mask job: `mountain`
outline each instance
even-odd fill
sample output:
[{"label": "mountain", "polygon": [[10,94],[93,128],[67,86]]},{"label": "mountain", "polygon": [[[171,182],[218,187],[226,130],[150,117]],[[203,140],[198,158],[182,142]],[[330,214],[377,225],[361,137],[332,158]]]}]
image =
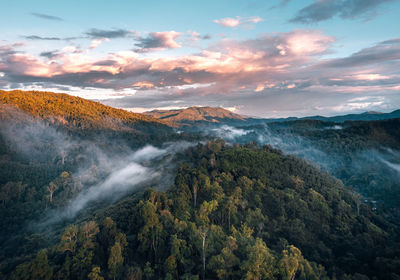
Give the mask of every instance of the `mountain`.
[{"label": "mountain", "polygon": [[233,113],[228,110],[224,109],[220,107],[190,107],[185,109],[169,110],[156,110],[143,113],[149,116],[162,120],[165,120],[179,123],[200,121],[217,123],[223,120],[245,120],[246,117]]},{"label": "mountain", "polygon": [[163,120],[169,123],[188,124],[200,123],[207,124],[217,124],[250,125],[267,123],[296,121],[307,120],[311,120],[338,123],[342,123],[348,121],[370,121],[400,118],[400,109],[389,113],[385,113],[370,111],[359,114],[350,114],[330,117],[318,116],[311,116],[299,118],[298,117],[278,118],[258,118],[248,117],[233,113],[225,109],[218,107],[190,107],[185,109],[167,110],[155,110],[143,113],[146,115],[161,120]]},{"label": "mountain", "polygon": [[399,109],[389,113],[384,113],[380,112],[370,111],[358,114],[351,114],[335,116],[331,117],[317,116],[312,116],[300,118],[296,117],[283,118],[265,119],[251,119],[254,123],[269,122],[267,123],[276,122],[292,121],[299,120],[318,120],[328,122],[333,122],[342,123],[348,121],[367,121],[384,120],[389,119],[400,118],[400,109]]},{"label": "mountain", "polygon": [[375,112],[373,111],[366,112],[359,114],[349,114],[341,116],[327,117],[319,116],[315,116],[304,118],[302,119],[310,119],[326,121],[335,122],[356,121],[369,121],[382,120],[389,119],[400,118],[400,110],[395,110],[395,111],[388,113]]},{"label": "mountain", "polygon": [[43,120],[49,123],[73,129],[88,130],[100,129],[119,130],[133,130],[139,126],[147,125],[161,128],[166,127],[166,123],[162,121],[143,114],[129,112],[124,110],[110,107],[100,103],[60,93],[33,91],[6,91],[0,90],[0,118],[6,119],[13,118],[14,121],[24,121],[24,114],[26,114],[31,118]]}]

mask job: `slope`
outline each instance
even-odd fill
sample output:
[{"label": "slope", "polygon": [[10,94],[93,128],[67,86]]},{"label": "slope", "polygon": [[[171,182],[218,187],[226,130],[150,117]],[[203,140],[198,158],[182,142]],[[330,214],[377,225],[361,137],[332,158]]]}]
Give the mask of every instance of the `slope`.
[{"label": "slope", "polygon": [[[145,124],[158,127],[165,127],[165,122],[156,119],[145,115],[131,112],[106,106],[100,103],[60,93],[33,91],[6,91],[0,90],[0,104],[13,106],[34,117],[50,123],[74,129],[84,129],[88,130],[99,129],[124,130],[131,130],[136,126]],[[14,114],[7,114],[8,106],[4,106],[0,111],[0,118],[14,117]]]},{"label": "slope", "polygon": [[357,195],[346,190],[341,182],[303,161],[266,146],[261,148],[251,145],[233,147],[226,145],[220,140],[189,149],[180,159],[186,161],[180,166],[173,185],[167,192],[149,190],[139,196],[128,197],[120,202],[87,218],[85,222],[68,226],[60,236],[59,242],[47,251],[43,250],[17,267],[12,274],[14,279],[20,279],[31,273],[41,262],[41,268],[46,267],[50,278],[55,278],[59,275],[68,275],[67,279],[85,279],[91,272],[117,279],[125,276],[129,279],[166,279],[199,279],[203,274],[203,279],[372,279],[397,279],[400,272],[398,261],[398,248],[392,226],[371,211],[370,207],[362,203]]},{"label": "slope", "polygon": [[156,110],[144,113],[147,115],[158,119],[165,120],[176,122],[192,122],[197,121],[214,122],[218,122],[222,120],[245,120],[245,117],[231,112],[227,110],[220,107],[188,107],[190,108],[175,110]]}]

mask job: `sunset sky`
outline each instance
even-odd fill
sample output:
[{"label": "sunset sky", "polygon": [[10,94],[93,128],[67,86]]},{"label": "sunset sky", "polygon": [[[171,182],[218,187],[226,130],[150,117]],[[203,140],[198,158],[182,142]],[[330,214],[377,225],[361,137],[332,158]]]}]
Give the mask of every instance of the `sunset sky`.
[{"label": "sunset sky", "polygon": [[192,106],[221,106],[241,114],[263,117],[277,117],[319,115],[327,116],[372,111],[388,112],[400,108],[400,0],[346,0],[206,1],[110,1],[106,0],[54,1],[13,0],[0,2],[0,88],[5,90],[18,89],[63,92],[99,101],[105,104],[140,112],[155,109],[168,109]]}]

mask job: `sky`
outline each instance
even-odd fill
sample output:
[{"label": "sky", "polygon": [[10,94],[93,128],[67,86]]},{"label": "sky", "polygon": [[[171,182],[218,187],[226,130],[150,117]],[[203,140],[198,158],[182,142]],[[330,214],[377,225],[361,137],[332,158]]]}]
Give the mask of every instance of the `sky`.
[{"label": "sky", "polygon": [[277,117],[321,115],[328,116],[369,111],[389,112],[400,108],[400,0],[300,0],[242,1],[230,0],[174,1],[150,0],[144,1],[98,0],[62,1],[0,0],[0,89],[41,90],[67,93],[100,102],[104,104],[137,112],[159,109],[171,109],[199,106],[223,107],[243,115],[272,118]]}]

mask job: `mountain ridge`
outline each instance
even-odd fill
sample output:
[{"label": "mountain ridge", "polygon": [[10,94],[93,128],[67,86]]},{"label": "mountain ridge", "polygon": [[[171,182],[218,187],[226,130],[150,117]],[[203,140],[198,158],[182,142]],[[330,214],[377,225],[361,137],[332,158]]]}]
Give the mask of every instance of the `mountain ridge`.
[{"label": "mountain ridge", "polygon": [[272,118],[261,118],[245,116],[231,112],[221,107],[213,107],[207,106],[203,107],[199,106],[194,106],[183,109],[163,110],[155,110],[144,112],[145,115],[161,120],[172,123],[189,123],[198,122],[219,123],[229,121],[249,121],[258,123],[259,122],[265,123],[294,121],[303,120],[317,120],[327,122],[343,123],[347,121],[373,121],[400,118],[400,109],[388,113],[384,113],[375,111],[368,111],[357,114],[349,114],[327,117],[319,115],[302,117]]},{"label": "mountain ridge", "polygon": [[0,104],[2,108],[0,110],[0,118],[15,118],[17,115],[19,119],[23,118],[23,114],[18,114],[15,112],[19,111],[37,119],[43,120],[53,124],[60,125],[75,129],[99,129],[122,130],[132,130],[136,125],[147,124],[160,127],[167,126],[166,122],[151,117],[143,114],[130,112],[122,109],[115,108],[93,101],[69,95],[64,93],[60,93],[36,91],[19,91],[21,90],[8,91],[0,90]]},{"label": "mountain ridge", "polygon": [[375,111],[369,111],[357,114],[352,114],[340,115],[329,117],[321,116],[319,115],[303,117],[272,118],[253,118],[253,120],[261,121],[274,122],[281,122],[301,120],[318,120],[328,122],[333,122],[342,123],[348,121],[369,121],[382,120],[389,119],[400,118],[400,109],[398,109],[388,113],[377,112]]},{"label": "mountain ridge", "polygon": [[237,120],[244,120],[247,118],[241,115],[236,114],[228,110],[221,107],[211,107],[208,106],[204,107],[191,107],[183,109],[167,110],[156,110],[145,112],[144,114],[158,119],[175,122],[192,122],[199,121],[212,122],[217,123],[224,119]]}]

